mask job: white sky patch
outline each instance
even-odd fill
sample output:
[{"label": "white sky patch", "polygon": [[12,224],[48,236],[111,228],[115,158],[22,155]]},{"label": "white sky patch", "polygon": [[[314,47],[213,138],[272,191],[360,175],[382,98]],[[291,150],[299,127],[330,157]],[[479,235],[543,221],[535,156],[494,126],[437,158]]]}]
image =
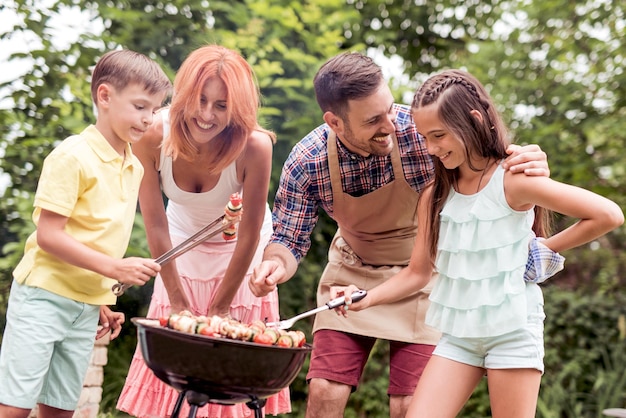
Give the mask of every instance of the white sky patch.
[{"label": "white sky patch", "polygon": [[403,72],[404,68],[404,59],[396,54],[390,57],[385,56],[381,51],[375,48],[369,48],[366,55],[370,56],[382,69],[383,75],[388,82],[392,90],[400,89],[404,90],[408,88],[408,91],[403,95],[402,102],[405,104],[410,104],[412,100],[413,94],[417,85],[417,81],[412,81],[410,77]]},{"label": "white sky patch", "polygon": [[518,120],[524,123],[528,123],[535,117],[542,114],[543,110],[535,106],[523,104],[516,104],[513,109],[513,115],[514,119]]},{"label": "white sky patch", "polygon": [[[19,52],[24,52],[28,50],[27,45],[34,40],[28,38],[23,32],[14,32],[7,39],[0,41],[0,83],[8,82],[17,80],[32,68],[32,63],[24,59],[18,60],[14,59],[9,61],[10,55]],[[0,10],[0,19],[3,23],[4,28],[12,27],[20,21],[19,17],[12,10],[6,9]],[[6,97],[7,91],[0,90],[0,107],[7,108]]]},{"label": "white sky patch", "polygon": [[[0,83],[11,82],[12,87],[0,89],[0,109],[10,109],[15,105],[10,96],[12,90],[22,88],[21,79],[24,75],[33,70],[33,61],[27,58],[21,59],[10,59],[12,54],[31,51],[42,47],[40,39],[31,32],[17,31],[9,34],[7,38],[0,41]],[[79,39],[82,34],[89,34],[100,35],[104,29],[104,25],[101,19],[93,19],[92,12],[73,6],[71,7],[62,7],[59,13],[52,16],[50,22],[50,27],[47,33],[52,40],[53,48],[59,51],[65,50]],[[23,23],[23,19],[9,6],[0,10],[1,33],[6,33],[16,25]],[[10,176],[6,173],[0,172],[0,197],[4,194],[5,189],[10,183]],[[43,9],[53,4],[50,0],[40,2],[39,8]],[[68,55],[65,60],[71,65],[76,58]],[[4,149],[0,148],[0,160],[4,155]]]},{"label": "white sky patch", "polygon": [[[93,20],[90,11],[81,9],[76,6],[62,7],[59,13],[51,16],[50,27],[47,32],[50,37],[54,49],[61,51],[65,50],[72,44],[77,42],[80,36],[84,34],[100,35],[105,27],[100,19]],[[33,69],[33,61],[29,59],[9,59],[13,53],[26,52],[42,48],[41,40],[31,32],[18,31],[10,34],[7,39],[0,41],[0,82],[8,82],[19,83],[22,76]],[[5,7],[0,12],[0,20],[3,24],[3,32],[24,21],[15,11]],[[7,90],[0,90],[0,108],[11,108],[13,104],[12,100],[7,97],[11,92]],[[67,56],[67,62],[71,65],[77,57]],[[46,3],[51,4],[48,0]]]}]

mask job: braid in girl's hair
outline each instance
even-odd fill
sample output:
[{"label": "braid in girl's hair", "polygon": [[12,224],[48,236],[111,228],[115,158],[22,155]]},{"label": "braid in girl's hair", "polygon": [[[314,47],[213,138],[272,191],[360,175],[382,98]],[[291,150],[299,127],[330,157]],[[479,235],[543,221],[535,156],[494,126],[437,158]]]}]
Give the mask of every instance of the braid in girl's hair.
[{"label": "braid in girl's hair", "polygon": [[454,74],[454,70],[448,72],[444,72],[439,75],[432,78],[430,83],[427,81],[417,92],[414,98],[413,105],[414,108],[421,107],[417,105],[425,106],[434,102],[439,98],[441,94],[454,84],[459,84],[466,88],[476,99],[479,102],[487,109],[489,107],[489,103],[481,98],[476,89],[476,86],[470,83],[464,78]]}]

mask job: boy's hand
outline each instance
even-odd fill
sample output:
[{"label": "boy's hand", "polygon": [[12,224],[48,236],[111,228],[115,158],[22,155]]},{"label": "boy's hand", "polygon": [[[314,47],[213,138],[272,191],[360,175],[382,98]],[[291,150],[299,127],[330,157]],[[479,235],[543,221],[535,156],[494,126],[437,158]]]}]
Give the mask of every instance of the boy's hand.
[{"label": "boy's hand", "polygon": [[97,332],[96,339],[99,339],[106,335],[109,331],[111,332],[110,339],[113,340],[121,333],[122,325],[125,321],[125,317],[124,313],[120,312],[115,312],[111,310],[108,306],[100,306],[100,317],[99,321],[100,327]]},{"label": "boy's hand", "polygon": [[116,280],[123,284],[134,285],[143,285],[161,270],[161,266],[152,259],[149,259],[137,257],[130,257],[118,260],[113,263],[112,272],[107,276]]},{"label": "boy's hand", "polygon": [[507,149],[508,156],[503,163],[503,168],[514,173],[523,173],[532,176],[544,176],[549,177],[550,171],[547,160],[547,156],[538,145],[530,145],[522,146],[511,144]]}]

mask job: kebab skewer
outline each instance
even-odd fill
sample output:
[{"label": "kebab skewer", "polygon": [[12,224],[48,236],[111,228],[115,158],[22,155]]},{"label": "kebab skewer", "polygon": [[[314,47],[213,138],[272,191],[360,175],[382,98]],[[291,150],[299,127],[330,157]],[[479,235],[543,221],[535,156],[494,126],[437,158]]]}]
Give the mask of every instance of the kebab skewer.
[{"label": "kebab skewer", "polygon": [[262,320],[256,320],[249,324],[245,324],[235,319],[229,318],[225,318],[215,315],[210,317],[202,316],[194,316],[190,311],[182,311],[182,312],[159,318],[159,322],[161,326],[176,330],[181,332],[219,338],[224,338],[243,341],[253,342],[266,345],[274,345],[287,348],[296,347],[301,347],[305,344],[306,340],[305,334],[299,330],[282,330],[275,327],[267,326]]},{"label": "kebab skewer", "polygon": [[224,225],[229,225],[222,232],[222,236],[227,242],[236,238],[238,220],[241,218],[243,212],[243,208],[241,196],[237,193],[232,195],[231,195],[230,199],[226,206],[225,211],[223,222]]}]

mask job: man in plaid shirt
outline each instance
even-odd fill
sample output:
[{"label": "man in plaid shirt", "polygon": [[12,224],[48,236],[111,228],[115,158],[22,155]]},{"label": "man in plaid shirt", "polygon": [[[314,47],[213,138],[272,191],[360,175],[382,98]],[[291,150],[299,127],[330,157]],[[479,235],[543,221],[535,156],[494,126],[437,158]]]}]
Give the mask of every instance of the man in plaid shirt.
[{"label": "man in plaid shirt", "polygon": [[[379,66],[363,54],[347,52],[334,57],[321,67],[314,80],[316,96],[325,122],[295,145],[284,165],[274,204],[274,234],[249,285],[257,296],[264,295],[292,277],[300,261],[307,253],[320,208],[337,222],[338,230],[330,246],[328,263],[318,285],[317,299],[319,307],[329,301],[329,286],[354,284],[363,289],[369,289],[386,280],[408,264],[417,226],[416,212],[418,195],[433,177],[433,165],[424,143],[413,124],[410,107],[396,104]],[[328,313],[317,315],[314,326],[313,350],[307,378],[310,382],[306,417],[342,418],[350,394],[357,386],[371,350],[377,339],[389,340],[390,348],[389,396],[391,417],[404,417],[411,395],[439,337],[438,333],[424,324],[424,315],[428,306],[429,286],[419,293],[399,302],[351,313],[348,319]],[[528,175],[550,175],[545,154],[535,145],[523,147],[511,146],[511,154],[504,167]]]}]

